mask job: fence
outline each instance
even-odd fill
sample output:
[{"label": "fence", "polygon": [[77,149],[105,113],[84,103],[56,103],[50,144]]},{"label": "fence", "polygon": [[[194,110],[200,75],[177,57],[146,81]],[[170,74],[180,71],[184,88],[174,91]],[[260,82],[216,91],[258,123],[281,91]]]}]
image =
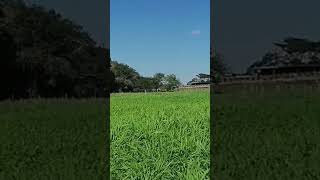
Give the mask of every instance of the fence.
[{"label": "fence", "polygon": [[208,89],[210,88],[210,84],[205,84],[201,85],[193,85],[181,86],[177,88],[178,91],[189,90],[204,89]]}]

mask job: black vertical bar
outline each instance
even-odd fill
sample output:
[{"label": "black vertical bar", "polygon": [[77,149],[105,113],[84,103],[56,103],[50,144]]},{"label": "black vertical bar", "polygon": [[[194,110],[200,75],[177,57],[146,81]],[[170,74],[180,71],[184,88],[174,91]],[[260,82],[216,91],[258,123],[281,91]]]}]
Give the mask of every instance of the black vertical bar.
[{"label": "black vertical bar", "polygon": [[214,115],[213,92],[213,82],[212,84],[213,78],[213,74],[212,69],[213,69],[212,65],[213,65],[212,63],[214,59],[213,58],[213,0],[210,0],[210,179],[213,179],[214,169],[214,157],[213,159],[214,153],[214,145],[215,141],[214,140],[215,136],[214,131]]},{"label": "black vertical bar", "polygon": [[[106,100],[107,105],[106,108],[107,112],[106,113],[106,124],[103,126],[107,128],[106,131],[106,139],[103,139],[104,142],[106,142],[106,180],[111,179],[110,168],[110,145],[111,147],[110,140],[110,101],[111,83],[111,79],[108,83],[109,88],[108,86],[107,90],[108,89]],[[111,78],[110,66],[111,62],[110,51],[110,0],[106,0],[106,22],[107,20],[106,27],[107,25],[106,32],[106,39],[107,59],[107,64],[108,70],[107,68],[108,74],[109,76],[107,77]]]}]

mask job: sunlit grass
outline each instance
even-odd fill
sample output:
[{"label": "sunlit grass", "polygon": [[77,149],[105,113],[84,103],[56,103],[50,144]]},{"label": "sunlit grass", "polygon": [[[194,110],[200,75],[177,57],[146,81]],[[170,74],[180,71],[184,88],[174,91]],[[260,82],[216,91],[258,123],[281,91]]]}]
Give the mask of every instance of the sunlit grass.
[{"label": "sunlit grass", "polygon": [[111,149],[111,170],[113,179],[208,179],[209,173],[209,91],[194,91],[192,92],[144,93],[117,95],[111,95],[111,132],[112,136]]}]

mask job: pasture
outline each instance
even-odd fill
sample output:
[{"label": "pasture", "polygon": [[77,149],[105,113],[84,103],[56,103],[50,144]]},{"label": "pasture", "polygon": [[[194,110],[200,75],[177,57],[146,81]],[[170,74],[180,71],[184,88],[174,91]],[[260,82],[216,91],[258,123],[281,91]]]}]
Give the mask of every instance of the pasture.
[{"label": "pasture", "polygon": [[213,96],[215,106],[213,116],[214,123],[213,140],[213,162],[212,166],[213,177],[217,179],[241,179],[252,180],[289,179],[293,180],[310,179],[320,179],[320,94],[320,90],[309,86],[300,86],[282,87],[265,87],[255,92],[254,88],[233,87],[228,89],[222,94],[217,94]]},{"label": "pasture", "polygon": [[[248,89],[232,88],[223,93],[213,95],[214,104],[212,141],[213,151],[212,157],[213,161],[212,167],[213,177],[221,179],[294,179],[320,179],[320,90],[306,87],[267,89],[261,91],[252,91]],[[210,108],[209,103],[210,96],[208,90],[159,93],[139,93],[111,94],[111,175],[113,179],[208,179],[209,173],[209,148],[210,144],[209,131]],[[65,99],[35,99],[15,102],[7,101],[0,102],[0,179],[46,179],[50,178],[65,179],[100,179],[106,174],[101,174],[105,164],[105,137],[106,104],[103,99],[89,99],[85,100]]]},{"label": "pasture", "polygon": [[210,143],[209,132],[209,116],[210,112],[209,105],[209,91],[191,91],[189,92],[147,93],[127,94],[115,94],[111,96],[111,167],[112,179],[178,179],[208,179],[209,175],[209,147]]},{"label": "pasture", "polygon": [[68,99],[33,99],[13,102],[9,101],[0,102],[0,179],[6,180],[21,179],[57,179],[80,180],[99,180],[105,177],[105,160],[105,144],[106,130],[104,123],[106,120],[106,104],[104,99],[86,99],[82,100]]}]

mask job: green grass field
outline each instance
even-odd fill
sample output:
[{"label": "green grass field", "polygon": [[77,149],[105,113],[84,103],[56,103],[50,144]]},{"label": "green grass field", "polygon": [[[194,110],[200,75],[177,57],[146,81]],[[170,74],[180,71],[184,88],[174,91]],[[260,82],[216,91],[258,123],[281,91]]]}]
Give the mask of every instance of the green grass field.
[{"label": "green grass field", "polygon": [[[279,90],[271,89],[261,92],[250,92],[246,90],[237,89],[213,96],[215,105],[214,110],[214,151],[212,168],[216,179],[262,180],[279,179],[291,180],[312,179],[320,179],[320,90],[313,90],[300,88]],[[113,179],[208,179],[209,171],[209,94],[206,90],[185,92],[126,94],[112,94],[111,99],[111,171]],[[101,179],[104,166],[105,149],[104,145],[106,112],[106,102],[101,99],[77,100],[58,99],[40,100],[32,100],[12,102],[8,101],[0,102],[0,179],[10,180],[15,179]]]},{"label": "green grass field", "polygon": [[106,120],[106,104],[104,100],[100,99],[78,100],[66,100],[62,99],[38,100],[33,100],[12,102],[0,102],[0,179],[3,180],[34,180],[57,179],[80,180],[99,180],[105,177],[104,170],[106,162],[104,162],[105,152],[105,145],[104,141],[105,133],[104,123]]},{"label": "green grass field", "polygon": [[267,89],[263,92],[251,92],[238,89],[213,96],[215,105],[214,122],[215,127],[214,136],[214,152],[213,177],[217,179],[261,180],[280,179],[287,180],[320,179],[320,91],[301,87],[297,87],[290,89]]},{"label": "green grass field", "polygon": [[143,179],[147,180],[162,179],[208,179],[209,175],[209,145],[210,140],[209,135],[209,115],[210,111],[209,106],[209,91],[193,91],[187,92],[124,94],[116,94],[111,96],[111,133],[112,137],[111,148],[111,167],[112,179],[117,179],[121,180],[128,179]]}]

